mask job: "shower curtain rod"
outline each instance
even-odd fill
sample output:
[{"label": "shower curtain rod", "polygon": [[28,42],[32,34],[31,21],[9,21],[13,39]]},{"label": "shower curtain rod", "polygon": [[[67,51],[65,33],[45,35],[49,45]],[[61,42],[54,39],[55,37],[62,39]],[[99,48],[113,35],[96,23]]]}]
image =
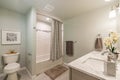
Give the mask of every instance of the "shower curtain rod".
[{"label": "shower curtain rod", "polygon": [[63,23],[62,20],[56,17],[49,15],[37,12],[38,15],[46,16],[46,17],[54,19],[60,21],[62,23]]},{"label": "shower curtain rod", "polygon": [[37,29],[36,27],[33,27],[33,29],[35,29],[37,31],[47,32],[48,33],[52,31],[46,30]]}]

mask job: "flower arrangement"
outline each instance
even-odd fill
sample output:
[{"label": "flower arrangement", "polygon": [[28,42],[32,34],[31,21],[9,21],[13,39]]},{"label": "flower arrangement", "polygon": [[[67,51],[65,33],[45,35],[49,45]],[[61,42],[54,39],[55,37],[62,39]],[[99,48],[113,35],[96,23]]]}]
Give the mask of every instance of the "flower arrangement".
[{"label": "flower arrangement", "polygon": [[109,37],[105,38],[104,43],[106,47],[106,50],[107,48],[110,52],[115,53],[115,52],[117,48],[116,47],[116,43],[117,43],[119,39],[119,35],[115,32],[110,32],[109,35]]},{"label": "flower arrangement", "polygon": [[18,53],[14,50],[8,50],[10,51],[6,54],[15,54]]},{"label": "flower arrangement", "polygon": [[108,51],[108,61],[113,61],[111,60],[116,61],[118,59],[119,55],[118,56],[119,52],[117,52],[117,43],[119,39],[119,35],[115,32],[110,32],[109,35],[109,37],[105,38],[104,43],[106,47],[106,48]]}]

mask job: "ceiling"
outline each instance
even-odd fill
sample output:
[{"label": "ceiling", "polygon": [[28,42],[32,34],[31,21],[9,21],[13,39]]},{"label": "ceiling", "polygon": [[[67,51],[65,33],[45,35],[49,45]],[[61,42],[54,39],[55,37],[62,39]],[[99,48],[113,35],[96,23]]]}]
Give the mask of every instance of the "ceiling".
[{"label": "ceiling", "polygon": [[48,13],[60,18],[61,19],[67,19],[80,14],[85,12],[99,8],[105,6],[109,4],[109,2],[105,2],[104,0],[0,0],[0,6],[8,9],[22,13],[26,13],[27,12],[29,8],[33,6],[34,7],[41,12],[45,12],[44,10],[43,10],[46,5],[49,4],[53,6],[54,8],[54,10],[50,12],[46,12],[47,13]]}]

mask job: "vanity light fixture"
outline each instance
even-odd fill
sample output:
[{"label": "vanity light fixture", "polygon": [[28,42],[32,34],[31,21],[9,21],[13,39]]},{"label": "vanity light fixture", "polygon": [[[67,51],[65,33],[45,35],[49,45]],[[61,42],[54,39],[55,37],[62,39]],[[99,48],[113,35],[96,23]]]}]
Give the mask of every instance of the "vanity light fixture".
[{"label": "vanity light fixture", "polygon": [[109,14],[109,18],[115,18],[119,13],[120,15],[120,1],[119,0],[115,0],[115,1],[114,5],[113,5],[111,10]]},{"label": "vanity light fixture", "polygon": [[112,0],[105,0],[105,2],[110,2]]},{"label": "vanity light fixture", "polygon": [[111,12],[110,10],[109,17],[110,18],[115,18],[117,15],[116,10],[112,10]]},{"label": "vanity light fixture", "polygon": [[[117,11],[120,15],[120,2],[118,2],[117,6],[116,4],[117,10]],[[118,1],[119,1],[120,0],[118,0]]]}]

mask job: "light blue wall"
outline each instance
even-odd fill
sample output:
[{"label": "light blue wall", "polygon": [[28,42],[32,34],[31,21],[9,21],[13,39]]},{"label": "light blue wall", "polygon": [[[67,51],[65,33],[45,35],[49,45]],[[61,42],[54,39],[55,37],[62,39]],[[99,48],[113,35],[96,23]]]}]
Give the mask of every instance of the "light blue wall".
[{"label": "light blue wall", "polygon": [[[26,30],[25,32],[26,28],[26,20],[24,15],[22,14],[20,14],[16,12],[7,10],[8,9],[0,8],[0,71],[3,71],[1,69],[2,65],[1,62],[1,58],[2,54],[6,53],[7,52],[11,49],[13,49],[18,52],[19,52],[21,57],[20,58],[20,62],[22,67],[25,66],[25,62],[26,48]],[[21,39],[21,44],[19,45],[2,45],[1,42],[1,33],[2,29],[6,30],[19,31],[21,32],[22,40]]]},{"label": "light blue wall", "polygon": [[35,29],[32,28],[35,27],[36,27],[36,10],[33,8],[32,8],[28,11],[27,16],[27,53],[26,60],[27,58],[26,63],[26,65],[29,70],[33,76],[35,74],[36,60],[36,33]]}]

